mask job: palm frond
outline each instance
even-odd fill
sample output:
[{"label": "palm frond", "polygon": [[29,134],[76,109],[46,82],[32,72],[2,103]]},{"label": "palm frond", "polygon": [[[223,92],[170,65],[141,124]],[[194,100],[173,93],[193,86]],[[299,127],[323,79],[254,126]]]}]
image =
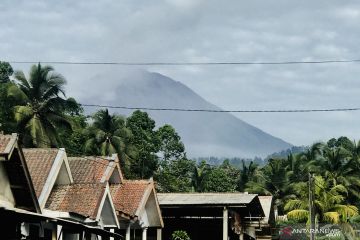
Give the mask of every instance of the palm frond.
[{"label": "palm frond", "polygon": [[321,200],[315,200],[314,202],[315,206],[323,212],[327,210],[328,207],[327,206],[326,202],[325,202]]},{"label": "palm frond", "polygon": [[345,193],[346,195],[348,192],[346,188],[347,187],[342,186],[344,185],[338,184],[334,186],[330,189],[330,192],[333,194]]},{"label": "palm frond", "polygon": [[108,152],[108,147],[109,143],[105,141],[100,145],[100,152],[102,156],[107,156],[109,151]]},{"label": "palm frond", "polygon": [[15,107],[14,108],[14,116],[20,130],[24,128],[30,120],[32,117],[33,119],[34,113],[30,106],[17,106]]},{"label": "palm frond", "polygon": [[34,146],[39,147],[50,147],[51,145],[51,143],[49,137],[48,137],[39,117],[35,115],[28,123],[26,127],[29,131],[32,138],[32,139]]},{"label": "palm frond", "polygon": [[352,205],[348,205],[336,204],[333,209],[340,214],[343,221],[346,221],[348,218],[353,217],[358,215],[358,209],[357,207]]},{"label": "palm frond", "polygon": [[298,209],[304,209],[308,207],[308,204],[301,200],[297,199],[292,199],[288,201],[287,202],[284,207],[285,212],[286,211]]},{"label": "palm frond", "polygon": [[340,216],[338,212],[327,212],[323,214],[323,220],[327,222],[336,224],[340,222]]},{"label": "palm frond", "polygon": [[101,144],[105,142],[106,142],[107,138],[106,140],[106,133],[103,131],[99,129],[97,129],[95,133],[95,136],[96,142]]},{"label": "palm frond", "polygon": [[59,137],[55,128],[55,127],[52,122],[47,119],[47,117],[41,116],[40,115],[41,123],[46,132],[46,134],[50,142],[50,146],[53,147],[58,147],[61,142],[60,138]]},{"label": "palm frond", "polygon": [[357,233],[356,229],[354,229],[353,225],[352,225],[348,223],[343,223],[339,224],[339,226],[341,230],[341,231],[345,236],[346,238],[344,239],[348,239],[350,240],[354,239],[355,240],[360,239],[357,237]]},{"label": "palm frond", "polygon": [[298,210],[293,210],[287,213],[287,217],[289,220],[293,220],[301,222],[302,221],[307,221],[309,216],[309,212],[308,210],[296,209]]},{"label": "palm frond", "polygon": [[91,138],[89,139],[85,142],[84,149],[86,153],[94,155],[98,155],[100,153],[96,151],[96,142],[95,138]]},{"label": "palm frond", "polygon": [[17,103],[25,105],[29,99],[28,98],[27,94],[22,91],[19,87],[15,85],[11,85],[7,90],[7,96],[13,98]]},{"label": "palm frond", "polygon": [[50,97],[52,98],[44,99],[42,100],[39,111],[43,111],[49,109],[53,111],[63,112],[66,108],[67,104],[67,102],[66,100],[59,97]]},{"label": "palm frond", "polygon": [[44,89],[44,90],[41,97],[42,99],[46,100],[50,98],[58,96],[59,92],[61,92],[60,88],[58,87],[60,86],[51,86],[49,87]]},{"label": "palm frond", "polygon": [[60,113],[57,113],[55,112],[50,111],[43,115],[44,117],[45,118],[52,123],[57,126],[60,126],[65,129],[71,130],[72,128],[72,124],[70,119]]},{"label": "palm frond", "polygon": [[19,80],[19,84],[28,89],[32,88],[31,87],[25,76],[25,74],[21,71],[15,71],[14,73],[14,77],[18,82]]}]

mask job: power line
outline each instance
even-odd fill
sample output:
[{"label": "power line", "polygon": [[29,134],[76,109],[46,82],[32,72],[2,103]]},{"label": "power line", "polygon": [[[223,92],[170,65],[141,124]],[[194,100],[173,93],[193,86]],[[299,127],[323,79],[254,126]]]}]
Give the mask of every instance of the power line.
[{"label": "power line", "polygon": [[190,112],[199,112],[222,113],[295,113],[318,112],[336,112],[355,111],[359,111],[360,107],[348,108],[344,108],[314,109],[281,109],[275,110],[277,109],[263,110],[252,110],[254,109],[246,110],[233,110],[211,109],[201,109],[179,108],[166,108],[146,107],[138,106],[140,107],[118,106],[109,105],[89,104],[84,104],[80,103],[78,104],[84,107],[95,107],[102,108],[117,109],[134,110],[157,111],[167,111]]},{"label": "power line", "polygon": [[133,66],[193,66],[198,65],[196,66],[204,65],[202,66],[209,65],[285,65],[308,64],[321,64],[344,63],[356,63],[360,62],[360,59],[350,59],[348,60],[334,60],[300,61],[261,61],[257,62],[239,61],[227,61],[205,62],[116,62],[110,61],[104,62],[98,61],[100,62],[80,61],[16,61],[8,60],[6,61],[12,64],[34,64],[39,63],[65,65],[110,65]]},{"label": "power line", "polygon": [[153,111],[164,111],[187,112],[197,112],[220,113],[300,113],[323,112],[337,112],[356,111],[360,111],[360,107],[348,108],[332,108],[324,109],[326,108],[310,109],[281,109],[259,110],[252,109],[246,110],[233,110],[211,109],[201,109],[179,108],[168,108],[146,107],[140,106],[136,107],[122,106],[107,105],[95,104],[89,104],[77,103],[79,106],[88,107],[104,108],[115,109],[134,110]]}]

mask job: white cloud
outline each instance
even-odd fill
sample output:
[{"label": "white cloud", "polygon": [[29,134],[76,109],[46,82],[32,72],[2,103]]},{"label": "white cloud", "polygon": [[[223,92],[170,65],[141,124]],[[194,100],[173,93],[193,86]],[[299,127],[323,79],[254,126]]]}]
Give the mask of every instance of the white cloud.
[{"label": "white cloud", "polygon": [[[358,25],[360,14],[359,1],[309,0],[295,2],[286,0],[220,1],[171,0],[163,1],[115,1],[111,0],[53,1],[38,0],[34,1],[6,0],[0,2],[0,55],[4,60],[113,61],[145,62],[150,61],[160,62],[207,61],[266,61],[340,59],[354,59],[360,57],[360,47],[356,40],[360,37]],[[360,88],[358,64],[330,64],[328,65],[231,66],[152,67],[148,70],[155,70],[186,84],[207,99],[225,109],[266,109],[341,107],[356,106]],[[276,115],[244,114],[238,116],[274,135],[296,144],[306,144],[331,136],[348,135],[353,138],[359,138],[360,128],[356,123],[360,116],[358,113],[338,114],[282,114]],[[100,104],[103,99],[99,93],[105,92],[117,84],[117,77],[123,69],[118,66],[101,67],[97,66],[54,66],[68,78],[68,94],[83,99],[92,95]],[[113,74],[113,78],[99,81],[92,77],[103,71]],[[29,65],[13,65],[18,68],[28,71]]]},{"label": "white cloud", "polygon": [[188,10],[196,7],[200,6],[203,1],[204,0],[164,0],[168,3],[174,6]]},{"label": "white cloud", "polygon": [[360,10],[355,7],[347,7],[349,6],[340,8],[336,11],[336,15],[341,18],[348,20],[358,20],[360,17]]}]

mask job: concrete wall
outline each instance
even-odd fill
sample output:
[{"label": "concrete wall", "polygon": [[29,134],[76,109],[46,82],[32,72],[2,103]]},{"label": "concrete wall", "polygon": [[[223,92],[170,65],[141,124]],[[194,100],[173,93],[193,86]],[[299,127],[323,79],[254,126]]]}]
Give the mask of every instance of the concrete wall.
[{"label": "concrete wall", "polygon": [[8,207],[14,207],[15,203],[15,201],[10,187],[10,183],[6,172],[4,166],[3,162],[0,162],[0,206],[4,205]]}]

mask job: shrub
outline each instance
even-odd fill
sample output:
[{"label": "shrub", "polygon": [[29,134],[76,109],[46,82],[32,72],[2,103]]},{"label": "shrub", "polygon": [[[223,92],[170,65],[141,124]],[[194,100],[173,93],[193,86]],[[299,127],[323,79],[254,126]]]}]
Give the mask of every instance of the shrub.
[{"label": "shrub", "polygon": [[171,240],[191,240],[191,239],[188,235],[186,231],[181,230],[177,230],[173,232],[171,238]]}]

